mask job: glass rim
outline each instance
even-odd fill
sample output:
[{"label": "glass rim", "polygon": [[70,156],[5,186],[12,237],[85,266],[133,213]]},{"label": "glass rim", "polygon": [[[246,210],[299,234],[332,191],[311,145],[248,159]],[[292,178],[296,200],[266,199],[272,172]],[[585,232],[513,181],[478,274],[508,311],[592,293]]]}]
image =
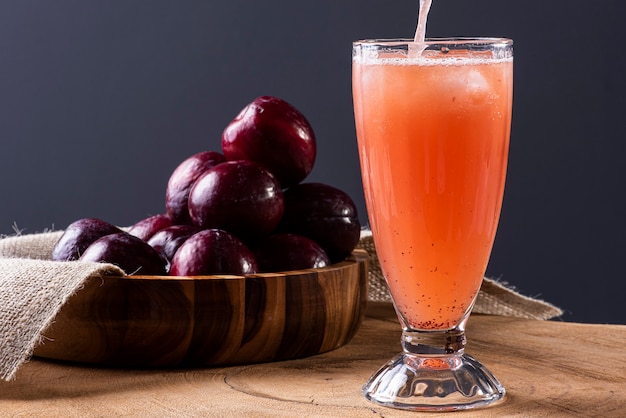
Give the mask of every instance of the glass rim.
[{"label": "glass rim", "polygon": [[505,37],[435,37],[431,38],[426,38],[423,43],[417,42],[412,38],[398,38],[362,39],[353,41],[353,45],[378,45],[389,46],[413,44],[426,45],[488,45],[504,47],[513,45],[513,40]]}]

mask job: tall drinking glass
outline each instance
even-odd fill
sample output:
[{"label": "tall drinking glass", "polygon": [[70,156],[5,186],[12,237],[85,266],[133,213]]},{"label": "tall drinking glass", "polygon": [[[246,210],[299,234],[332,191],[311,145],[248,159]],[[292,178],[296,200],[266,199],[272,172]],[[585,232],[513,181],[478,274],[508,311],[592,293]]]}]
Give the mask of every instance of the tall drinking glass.
[{"label": "tall drinking glass", "polygon": [[362,389],[365,397],[376,403],[396,408],[418,410],[456,410],[488,405],[502,398],[505,391],[496,378],[480,363],[465,353],[465,325],[480,287],[491,252],[501,208],[506,172],[512,109],[513,61],[512,40],[497,38],[441,38],[418,43],[408,39],[358,41],[353,43],[353,94],[356,129],[367,210],[378,257],[402,327],[401,343],[403,351],[374,374]]}]

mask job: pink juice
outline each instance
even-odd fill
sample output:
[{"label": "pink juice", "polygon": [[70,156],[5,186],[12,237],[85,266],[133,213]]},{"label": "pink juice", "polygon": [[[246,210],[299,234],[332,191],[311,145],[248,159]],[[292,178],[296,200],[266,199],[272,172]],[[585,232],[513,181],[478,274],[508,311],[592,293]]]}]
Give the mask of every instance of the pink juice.
[{"label": "pink juice", "polygon": [[380,263],[398,310],[406,325],[414,329],[449,329],[457,325],[470,309],[481,284],[492,248],[501,207],[507,163],[512,105],[513,58],[494,59],[483,56],[484,52],[452,52],[426,51],[418,56],[394,54],[357,59],[353,63],[353,87],[356,128],[368,214]]}]

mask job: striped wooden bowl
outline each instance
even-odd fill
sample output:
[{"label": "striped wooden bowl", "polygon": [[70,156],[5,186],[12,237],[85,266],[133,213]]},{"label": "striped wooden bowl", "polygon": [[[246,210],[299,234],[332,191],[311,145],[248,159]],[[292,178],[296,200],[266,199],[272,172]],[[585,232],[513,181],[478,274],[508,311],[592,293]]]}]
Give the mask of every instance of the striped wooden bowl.
[{"label": "striped wooden bowl", "polygon": [[145,276],[106,277],[89,283],[66,303],[52,325],[44,334],[44,343],[37,348],[34,354],[42,358],[104,365],[137,367],[208,366],[266,362],[306,357],[338,348],[349,342],[361,324],[367,299],[367,252],[356,250],[348,260],[323,268],[279,273],[238,276],[177,277]]}]

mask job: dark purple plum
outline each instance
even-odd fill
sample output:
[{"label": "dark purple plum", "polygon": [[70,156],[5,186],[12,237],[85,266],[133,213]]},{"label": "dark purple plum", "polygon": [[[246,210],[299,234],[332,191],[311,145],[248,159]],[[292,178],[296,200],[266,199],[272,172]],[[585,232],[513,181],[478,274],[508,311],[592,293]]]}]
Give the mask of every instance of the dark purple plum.
[{"label": "dark purple plum", "polygon": [[155,233],[174,224],[172,219],[166,214],[157,214],[143,219],[134,224],[128,231],[128,233],[145,241],[149,240]]},{"label": "dark purple plum", "polygon": [[249,248],[235,236],[223,230],[215,229],[208,229],[197,233],[187,239],[179,248],[172,260],[169,274],[173,276],[197,276],[226,274],[231,275],[237,275],[250,274],[258,272],[258,266],[253,254]]},{"label": "dark purple plum", "polygon": [[221,141],[223,153],[228,160],[245,160],[254,161],[264,166],[275,175],[283,188],[289,187],[302,181],[312,170],[316,156],[316,140],[314,132],[309,122],[299,110],[284,100],[269,96],[260,96],[250,103],[230,122],[223,132]]},{"label": "dark purple plum", "polygon": [[147,242],[151,246],[164,257],[168,264],[168,268],[174,255],[182,243],[188,238],[201,230],[199,227],[191,225],[174,225],[163,229],[154,234]]},{"label": "dark purple plum", "polygon": [[239,238],[246,242],[268,235],[274,230],[280,220],[283,213],[283,193],[277,180],[272,174],[259,164],[249,161],[240,160],[222,163],[208,170],[196,181],[189,194],[189,212],[193,223],[204,229],[214,228],[223,229],[234,234]]},{"label": "dark purple plum", "polygon": [[51,259],[57,261],[70,261],[77,260],[90,244],[102,237],[106,235],[122,232],[121,229],[105,221],[95,218],[84,218],[71,223],[65,230],[55,245],[52,252]]},{"label": "dark purple plum", "polygon": [[188,211],[188,198],[190,190],[194,182],[208,169],[227,160],[221,153],[213,151],[204,151],[193,155],[184,160],[172,173],[167,184],[165,202],[166,212],[172,219],[175,224],[190,224],[191,222]]},{"label": "dark purple plum", "polygon": [[84,252],[81,256],[79,260],[93,262],[110,263],[118,266],[128,275],[138,274],[143,275],[166,275],[165,262],[157,251],[144,241],[137,237],[125,232],[113,234],[104,236],[93,242]]},{"label": "dark purple plum", "polygon": [[253,252],[258,263],[260,272],[275,272],[295,270],[299,270],[324,267],[330,264],[329,258],[325,251],[314,241],[301,235],[284,233],[280,233],[272,235],[261,242],[254,248]]},{"label": "dark purple plum", "polygon": [[303,235],[317,242],[327,253],[332,263],[345,259],[354,249],[358,243],[360,236],[361,226],[358,218],[356,206],[348,194],[332,186],[321,183],[302,183],[284,191],[284,215],[276,231],[293,233]]}]

